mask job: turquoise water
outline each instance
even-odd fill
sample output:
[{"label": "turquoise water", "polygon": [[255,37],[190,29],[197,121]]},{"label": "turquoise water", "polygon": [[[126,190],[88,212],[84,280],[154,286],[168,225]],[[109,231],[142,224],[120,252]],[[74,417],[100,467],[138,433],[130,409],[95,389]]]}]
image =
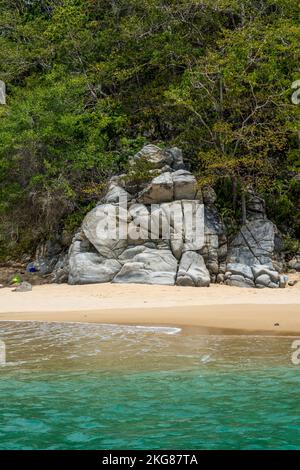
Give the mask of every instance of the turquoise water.
[{"label": "turquoise water", "polygon": [[0,337],[6,344],[8,364],[0,367],[0,449],[278,449],[300,449],[300,366],[291,365],[292,338],[275,338],[240,336],[203,336],[195,332],[187,334],[174,329],[163,329],[71,324],[6,323],[0,323]]}]

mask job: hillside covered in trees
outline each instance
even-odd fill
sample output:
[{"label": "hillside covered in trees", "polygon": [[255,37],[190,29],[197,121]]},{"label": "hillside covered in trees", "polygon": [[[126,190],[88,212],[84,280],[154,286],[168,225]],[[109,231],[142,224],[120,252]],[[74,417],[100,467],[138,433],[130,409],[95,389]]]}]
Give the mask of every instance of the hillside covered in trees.
[{"label": "hillside covered in trees", "polygon": [[200,185],[213,184],[218,194],[218,209],[232,234],[242,217],[242,202],[249,189],[266,198],[268,214],[284,235],[287,254],[299,251],[300,222],[300,106],[292,103],[292,83],[300,79],[300,12],[296,0],[0,0],[0,79],[6,83],[7,105],[0,105],[0,259],[32,252],[40,241],[46,240],[58,231],[70,236],[80,223],[85,213],[93,207],[102,194],[108,178],[126,168],[128,158],[147,142],[166,146],[175,145],[183,149],[186,164],[195,174]]}]

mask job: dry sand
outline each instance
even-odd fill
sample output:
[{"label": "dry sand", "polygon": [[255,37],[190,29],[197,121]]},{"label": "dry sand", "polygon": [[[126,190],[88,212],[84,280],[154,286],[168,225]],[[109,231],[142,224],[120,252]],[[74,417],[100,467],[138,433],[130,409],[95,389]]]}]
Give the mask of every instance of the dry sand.
[{"label": "dry sand", "polygon": [[[33,292],[17,293],[8,288],[0,289],[0,321],[15,320],[36,321],[85,322],[133,324],[170,325],[189,327],[199,327],[208,332],[213,331],[237,333],[300,335],[300,282],[294,286],[283,289],[252,289],[231,287],[222,285],[213,285],[209,288],[202,288],[124,284],[104,284],[77,286],[61,285],[50,285],[34,286]],[[289,277],[300,280],[300,274],[295,274]]]}]

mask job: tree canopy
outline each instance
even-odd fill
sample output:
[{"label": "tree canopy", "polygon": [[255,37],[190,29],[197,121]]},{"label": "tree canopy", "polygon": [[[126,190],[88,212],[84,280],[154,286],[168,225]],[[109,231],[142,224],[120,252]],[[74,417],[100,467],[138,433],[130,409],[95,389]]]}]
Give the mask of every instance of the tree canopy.
[{"label": "tree canopy", "polygon": [[241,213],[240,195],[250,188],[266,197],[269,214],[290,241],[300,237],[300,107],[292,103],[292,83],[300,78],[300,8],[294,0],[142,0],[0,0],[0,77],[7,85],[7,105],[0,105],[0,257],[6,256],[10,247],[16,243],[21,251],[31,250],[39,242],[59,230],[71,233],[79,223],[83,215],[100,196],[109,177],[123,168],[128,158],[145,143],[152,142],[167,146],[175,144],[183,149],[186,162],[197,176],[200,184],[214,184],[219,194],[218,202],[221,213],[232,220],[239,220]]}]

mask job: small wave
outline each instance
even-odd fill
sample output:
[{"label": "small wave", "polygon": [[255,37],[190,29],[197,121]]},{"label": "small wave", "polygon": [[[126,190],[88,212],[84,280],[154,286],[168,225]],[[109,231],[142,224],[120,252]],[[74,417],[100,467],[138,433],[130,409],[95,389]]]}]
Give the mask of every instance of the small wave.
[{"label": "small wave", "polygon": [[[58,320],[49,322],[47,321],[42,321],[28,320],[24,321],[18,320],[8,320],[4,322],[0,322],[0,327],[6,324],[17,323],[20,329],[19,334],[23,333],[28,329],[32,335],[32,333],[39,335],[45,331],[48,332],[57,328],[62,328],[67,325],[75,325],[81,326],[85,328],[90,328],[94,330],[96,326],[97,327],[107,328],[112,327],[115,329],[126,330],[143,330],[151,332],[157,332],[172,335],[180,333],[182,329],[177,327],[159,326],[133,325],[119,324],[101,323],[79,322],[62,322]],[[62,331],[61,335],[68,337],[72,336],[72,332]],[[32,330],[32,326],[39,327],[36,331]],[[31,337],[28,341],[32,340]]]},{"label": "small wave", "polygon": [[138,325],[133,328],[140,330],[145,330],[145,331],[162,333],[170,335],[174,335],[179,333],[183,330],[181,328],[173,327],[150,326],[142,326]]}]

